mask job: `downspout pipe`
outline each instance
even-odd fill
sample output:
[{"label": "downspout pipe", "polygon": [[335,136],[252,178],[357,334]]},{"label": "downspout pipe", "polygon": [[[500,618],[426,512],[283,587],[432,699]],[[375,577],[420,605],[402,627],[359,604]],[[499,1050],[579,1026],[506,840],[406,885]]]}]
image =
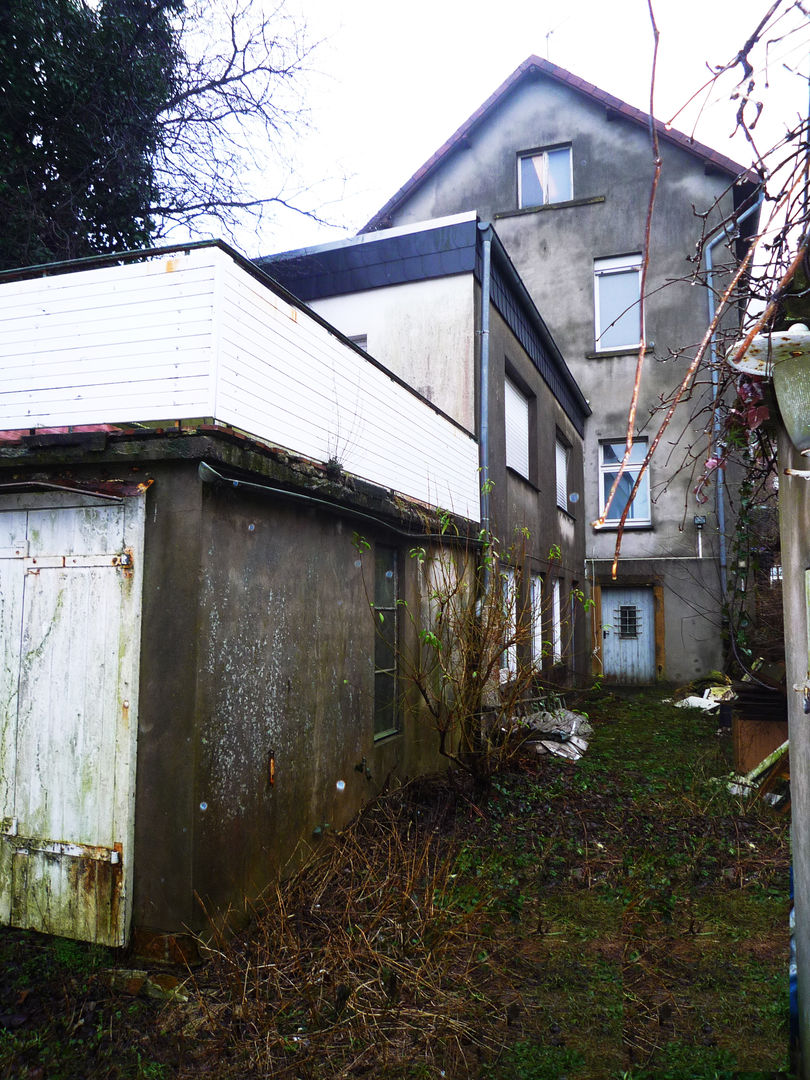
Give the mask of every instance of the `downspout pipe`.
[{"label": "downspout pipe", "polygon": [[[489,409],[491,262],[493,231],[490,222],[478,222],[478,228],[481,236],[482,254],[480,341],[479,460],[480,490],[480,510],[482,538],[486,545],[490,544],[491,532],[489,465],[490,458],[489,441]],[[491,572],[489,556],[484,559],[482,578],[484,593],[489,592]]]},{"label": "downspout pipe", "polygon": [[[719,536],[719,559],[721,594],[724,603],[727,596],[727,549],[725,507],[725,470],[720,464],[717,469],[716,508]],[[712,453],[720,461],[719,448],[721,427],[718,409],[719,379],[716,335],[712,334],[709,345],[711,370],[713,421],[712,430]],[[719,243],[732,239],[733,233],[725,229],[705,247],[705,261],[708,292],[709,324],[713,323],[716,313],[714,279],[713,250]],[[738,231],[740,225],[751,216],[759,212],[764,197],[761,191],[756,202],[739,216],[736,220],[734,232]]]}]

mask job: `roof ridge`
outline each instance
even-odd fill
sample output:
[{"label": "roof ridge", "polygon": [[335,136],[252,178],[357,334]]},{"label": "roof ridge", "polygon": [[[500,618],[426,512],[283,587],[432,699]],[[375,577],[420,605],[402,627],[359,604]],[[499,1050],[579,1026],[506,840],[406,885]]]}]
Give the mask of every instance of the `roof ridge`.
[{"label": "roof ridge", "polygon": [[[583,94],[626,119],[650,128],[650,114],[630,104],[548,60],[531,53],[490,95],[358,232],[364,233],[381,227],[388,213],[425,179],[456,146],[460,144],[497,103],[503,98],[524,78],[536,72],[562,83]],[[742,176],[752,181],[757,179],[750,169],[680,131],[653,117],[655,128],[660,137],[733,177]]]}]

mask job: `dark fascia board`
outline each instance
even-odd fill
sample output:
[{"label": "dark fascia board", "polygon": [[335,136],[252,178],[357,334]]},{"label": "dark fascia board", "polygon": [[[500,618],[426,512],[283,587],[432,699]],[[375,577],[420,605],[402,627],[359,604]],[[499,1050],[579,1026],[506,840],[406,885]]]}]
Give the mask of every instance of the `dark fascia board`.
[{"label": "dark fascia board", "polygon": [[475,265],[477,222],[475,214],[467,214],[463,220],[447,219],[404,230],[391,230],[389,235],[381,233],[263,257],[257,260],[257,265],[305,302],[378,288],[472,271]]},{"label": "dark fascia board", "polygon": [[[520,276],[496,232],[492,229],[492,248],[491,301],[513,333],[580,435],[584,435],[584,423],[592,411]],[[476,263],[476,277],[480,280],[481,256]]]},{"label": "dark fascia board", "polygon": [[[650,129],[651,115],[642,111],[560,67],[535,55],[530,55],[415,173],[361,229],[360,234],[383,228],[390,223],[389,215],[454,151],[466,145],[473,130],[521,83],[540,76],[549,78],[569,87],[605,108],[613,119],[621,118]],[[733,180],[740,178],[754,184],[758,183],[758,178],[747,168],[658,120],[653,120],[659,138],[680,148]]]}]

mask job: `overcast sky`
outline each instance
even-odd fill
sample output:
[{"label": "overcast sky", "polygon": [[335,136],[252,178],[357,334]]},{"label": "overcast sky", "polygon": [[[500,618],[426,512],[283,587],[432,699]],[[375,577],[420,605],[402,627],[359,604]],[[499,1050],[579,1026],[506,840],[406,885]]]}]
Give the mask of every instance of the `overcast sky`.
[{"label": "overcast sky", "polygon": [[[310,203],[341,228],[319,226],[295,215],[283,215],[259,237],[246,234],[240,245],[248,256],[337,239],[355,232],[495,89],[531,53],[545,57],[639,108],[648,108],[653,39],[646,0],[571,0],[567,3],[521,0],[413,0],[405,4],[386,4],[376,0],[287,0],[287,9],[307,22],[310,38],[323,41],[313,55],[305,89],[312,127],[295,148],[298,181],[314,187]],[[667,121],[707,78],[707,65],[723,64],[733,57],[770,6],[770,0],[652,0],[661,36],[654,110],[659,119]],[[756,54],[757,98],[764,97],[765,111],[756,130],[764,145],[771,145],[807,109],[810,32],[790,0],[782,0],[791,26],[800,28],[786,40],[772,44]],[[746,165],[753,159],[748,145],[739,135],[731,141],[736,103],[729,99],[741,74],[739,66],[703,103],[695,137]],[[677,117],[674,126],[689,133],[696,122],[696,108]]]}]

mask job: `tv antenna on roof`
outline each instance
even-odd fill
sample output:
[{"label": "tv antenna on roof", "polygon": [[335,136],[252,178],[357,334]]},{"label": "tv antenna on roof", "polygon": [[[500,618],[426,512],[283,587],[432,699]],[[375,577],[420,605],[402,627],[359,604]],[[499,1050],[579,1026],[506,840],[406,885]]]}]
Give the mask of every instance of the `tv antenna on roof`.
[{"label": "tv antenna on roof", "polygon": [[571,18],[570,14],[553,27],[549,29],[545,35],[546,47],[546,59],[550,61],[550,37],[556,30]]}]

